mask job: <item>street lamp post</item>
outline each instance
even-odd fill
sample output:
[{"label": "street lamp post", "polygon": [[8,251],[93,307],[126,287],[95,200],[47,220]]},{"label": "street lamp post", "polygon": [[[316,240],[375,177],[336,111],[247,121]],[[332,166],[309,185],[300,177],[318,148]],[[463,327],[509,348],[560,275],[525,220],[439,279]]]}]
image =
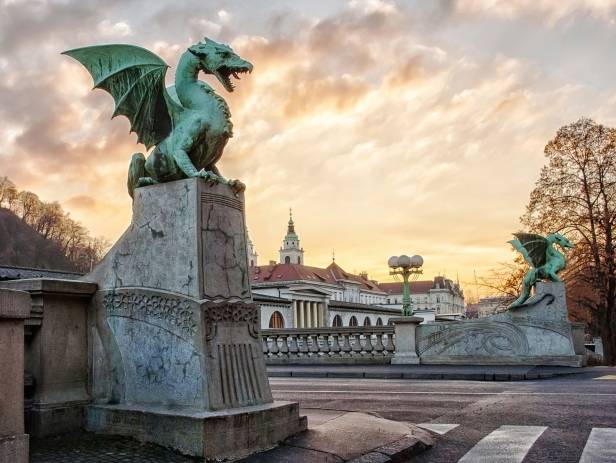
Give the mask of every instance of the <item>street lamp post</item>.
[{"label": "street lamp post", "polygon": [[412,275],[416,279],[418,275],[423,273],[421,268],[423,264],[423,259],[421,256],[417,255],[410,257],[406,255],[402,255],[398,256],[393,256],[388,259],[388,265],[390,268],[390,275],[401,275],[403,279],[403,295],[402,302],[403,306],[402,311],[402,316],[412,316],[410,293],[409,279]]}]

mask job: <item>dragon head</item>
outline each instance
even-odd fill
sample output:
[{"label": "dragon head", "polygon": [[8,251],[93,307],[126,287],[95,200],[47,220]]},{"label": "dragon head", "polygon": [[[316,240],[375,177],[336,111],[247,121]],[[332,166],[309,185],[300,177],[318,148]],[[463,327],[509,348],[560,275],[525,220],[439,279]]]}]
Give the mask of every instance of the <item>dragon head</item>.
[{"label": "dragon head", "polygon": [[563,248],[574,248],[574,246],[566,237],[559,233],[551,233],[553,234],[549,234],[546,238],[548,242],[560,245]]},{"label": "dragon head", "polygon": [[240,79],[238,74],[252,71],[253,67],[251,63],[241,58],[227,45],[218,43],[206,37],[203,41],[198,43],[188,48],[188,51],[198,58],[201,70],[205,73],[214,75],[221,83],[228,92],[233,92],[234,86],[231,80],[230,76]]}]

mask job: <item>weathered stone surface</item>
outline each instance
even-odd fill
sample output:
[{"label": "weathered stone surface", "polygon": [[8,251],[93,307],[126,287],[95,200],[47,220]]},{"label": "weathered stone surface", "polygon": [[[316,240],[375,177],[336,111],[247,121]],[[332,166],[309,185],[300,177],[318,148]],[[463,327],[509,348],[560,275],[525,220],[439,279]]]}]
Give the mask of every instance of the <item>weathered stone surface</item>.
[{"label": "weathered stone surface", "polygon": [[96,284],[67,280],[41,278],[43,279],[29,279],[2,282],[1,287],[21,290],[30,294],[29,313],[26,321],[30,334],[25,345],[26,370],[32,377],[35,386],[30,408],[26,412],[26,430],[35,437],[39,437],[82,429],[84,425],[84,407],[90,400],[88,389],[88,371],[87,310],[89,299],[96,289]]},{"label": "weathered stone surface", "polygon": [[26,463],[28,459],[28,435],[24,433],[24,320],[30,312],[30,296],[25,292],[0,289],[0,462]]},{"label": "weathered stone surface", "polygon": [[573,341],[571,323],[567,321],[567,313],[564,284],[549,282],[538,282],[535,293],[524,305],[483,319],[448,322],[427,323],[419,326],[417,330],[417,350],[423,364],[493,364],[512,365],[516,364],[582,366],[582,355],[576,355]]},{"label": "weathered stone surface", "polygon": [[389,322],[393,322],[395,331],[396,347],[394,356],[391,360],[391,364],[419,364],[420,360],[416,351],[416,330],[418,326],[423,320],[421,317],[406,316],[391,318]]},{"label": "weathered stone surface", "polygon": [[193,409],[179,408],[105,405],[90,406],[88,417],[88,430],[134,437],[140,441],[156,443],[174,448],[184,454],[209,458],[238,458],[272,446],[288,437],[306,429],[306,420],[298,419],[298,403],[277,402],[269,404],[210,412],[200,412]]},{"label": "weathered stone surface", "polygon": [[222,184],[208,185],[203,179],[194,178],[135,189],[132,223],[98,266],[84,279],[97,282],[101,289],[128,287],[150,288],[174,292],[197,299],[217,300],[235,298],[250,301],[251,297],[247,268],[246,242],[243,193],[237,197],[229,186]]},{"label": "weathered stone surface", "polygon": [[99,290],[91,301],[89,321],[93,405],[88,408],[88,429],[100,432],[121,434],[171,447],[189,455],[211,458],[226,458],[240,456],[269,447],[306,427],[306,420],[300,418],[297,404],[274,404],[265,369],[260,335],[259,307],[252,302],[248,278],[243,196],[236,197],[229,185],[218,184],[211,186],[201,179],[189,179],[136,189],[132,224],[99,265],[85,279],[99,283]]}]

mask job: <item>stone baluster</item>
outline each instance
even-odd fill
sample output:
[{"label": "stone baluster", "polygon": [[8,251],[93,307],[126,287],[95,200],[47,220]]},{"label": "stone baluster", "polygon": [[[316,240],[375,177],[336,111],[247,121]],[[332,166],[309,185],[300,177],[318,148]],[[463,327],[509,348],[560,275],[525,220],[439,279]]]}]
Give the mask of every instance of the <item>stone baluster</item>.
[{"label": "stone baluster", "polygon": [[339,339],[338,339],[340,335],[338,333],[334,333],[333,335],[332,333],[332,342],[330,348],[329,346],[330,355],[333,356],[337,356],[341,350],[341,348],[339,344]]},{"label": "stone baluster", "polygon": [[352,348],[350,344],[350,334],[346,333],[342,333],[343,339],[342,352],[343,356],[347,356],[351,355],[352,349]]},{"label": "stone baluster", "polygon": [[361,354],[362,350],[361,338],[361,334],[359,333],[354,333],[352,336],[354,337],[355,341],[352,345],[352,350],[354,354],[359,355]]},{"label": "stone baluster", "polygon": [[319,351],[318,334],[313,334],[309,336],[311,340],[310,347],[309,351],[311,355],[318,355]]},{"label": "stone baluster", "polygon": [[330,348],[329,334],[327,333],[326,333],[322,335],[323,339],[323,341],[320,345],[320,352],[324,354],[325,356],[329,356]]},{"label": "stone baluster", "polygon": [[308,346],[308,338],[306,334],[299,334],[298,336],[299,352],[299,356],[305,356],[307,355],[309,351]]},{"label": "stone baluster", "polygon": [[366,356],[369,356],[373,354],[374,348],[372,344],[372,335],[370,334],[366,334],[365,337],[365,343],[363,348],[363,352],[364,350]]},{"label": "stone baluster", "polygon": [[289,338],[289,357],[292,358],[297,358],[298,356],[299,349],[298,348],[297,336],[295,335],[290,335]]},{"label": "stone baluster", "polygon": [[269,347],[269,336],[263,336],[262,341],[262,350],[265,357],[269,356],[269,352],[270,348]]},{"label": "stone baluster", "polygon": [[375,338],[376,336],[376,341],[374,345],[375,354],[378,355],[383,355],[385,350],[385,346],[383,345],[382,340],[384,334],[382,333],[376,333]]},{"label": "stone baluster", "polygon": [[281,336],[280,334],[281,342],[281,343],[279,351],[279,355],[282,357],[289,357],[289,352],[288,341],[287,341],[289,336],[284,334],[282,334]]},{"label": "stone baluster", "polygon": [[272,338],[272,342],[270,346],[270,355],[273,356],[277,356],[277,355],[279,352],[278,340],[278,336],[277,335],[273,335]]},{"label": "stone baluster", "polygon": [[393,333],[387,333],[387,341],[385,345],[386,354],[392,354],[395,352],[394,337]]}]

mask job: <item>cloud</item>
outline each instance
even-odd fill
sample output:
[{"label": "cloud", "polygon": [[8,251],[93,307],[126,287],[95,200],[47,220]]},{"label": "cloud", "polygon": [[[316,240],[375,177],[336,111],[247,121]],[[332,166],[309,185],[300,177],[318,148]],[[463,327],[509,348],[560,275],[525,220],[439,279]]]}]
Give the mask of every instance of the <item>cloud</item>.
[{"label": "cloud", "polygon": [[[131,201],[126,193],[126,173],[131,153],[143,150],[123,116],[111,120],[112,98],[102,90],[91,91],[92,81],[83,67],[59,52],[70,48],[112,41],[131,42],[154,51],[171,66],[166,81],[172,85],[177,61],[188,45],[206,35],[226,42],[255,65],[255,72],[242,78],[235,92],[227,94],[212,76],[201,76],[229,101],[235,133],[219,166],[224,174],[247,183],[248,224],[263,260],[274,259],[285,229],[287,207],[293,206],[308,263],[326,266],[335,247],[338,262],[346,268],[367,269],[373,276],[386,280],[385,258],[402,252],[424,254],[427,276],[446,269],[451,275],[458,270],[463,279],[511,257],[505,242],[517,223],[542,162],[542,147],[560,126],[585,114],[616,124],[616,89],[609,77],[616,69],[606,55],[609,49],[611,2],[562,2],[496,1],[420,2],[411,6],[401,2],[352,0],[342,7],[336,2],[296,2],[279,7],[257,0],[253,9],[231,1],[209,6],[199,1],[98,1],[4,2],[0,25],[0,175],[9,175],[21,188],[35,191],[43,200],[56,200],[94,232],[114,241],[130,222]],[[595,22],[592,35],[578,23],[589,17]],[[568,27],[555,34],[554,26],[568,22]],[[563,56],[542,48],[564,49]]]}]

